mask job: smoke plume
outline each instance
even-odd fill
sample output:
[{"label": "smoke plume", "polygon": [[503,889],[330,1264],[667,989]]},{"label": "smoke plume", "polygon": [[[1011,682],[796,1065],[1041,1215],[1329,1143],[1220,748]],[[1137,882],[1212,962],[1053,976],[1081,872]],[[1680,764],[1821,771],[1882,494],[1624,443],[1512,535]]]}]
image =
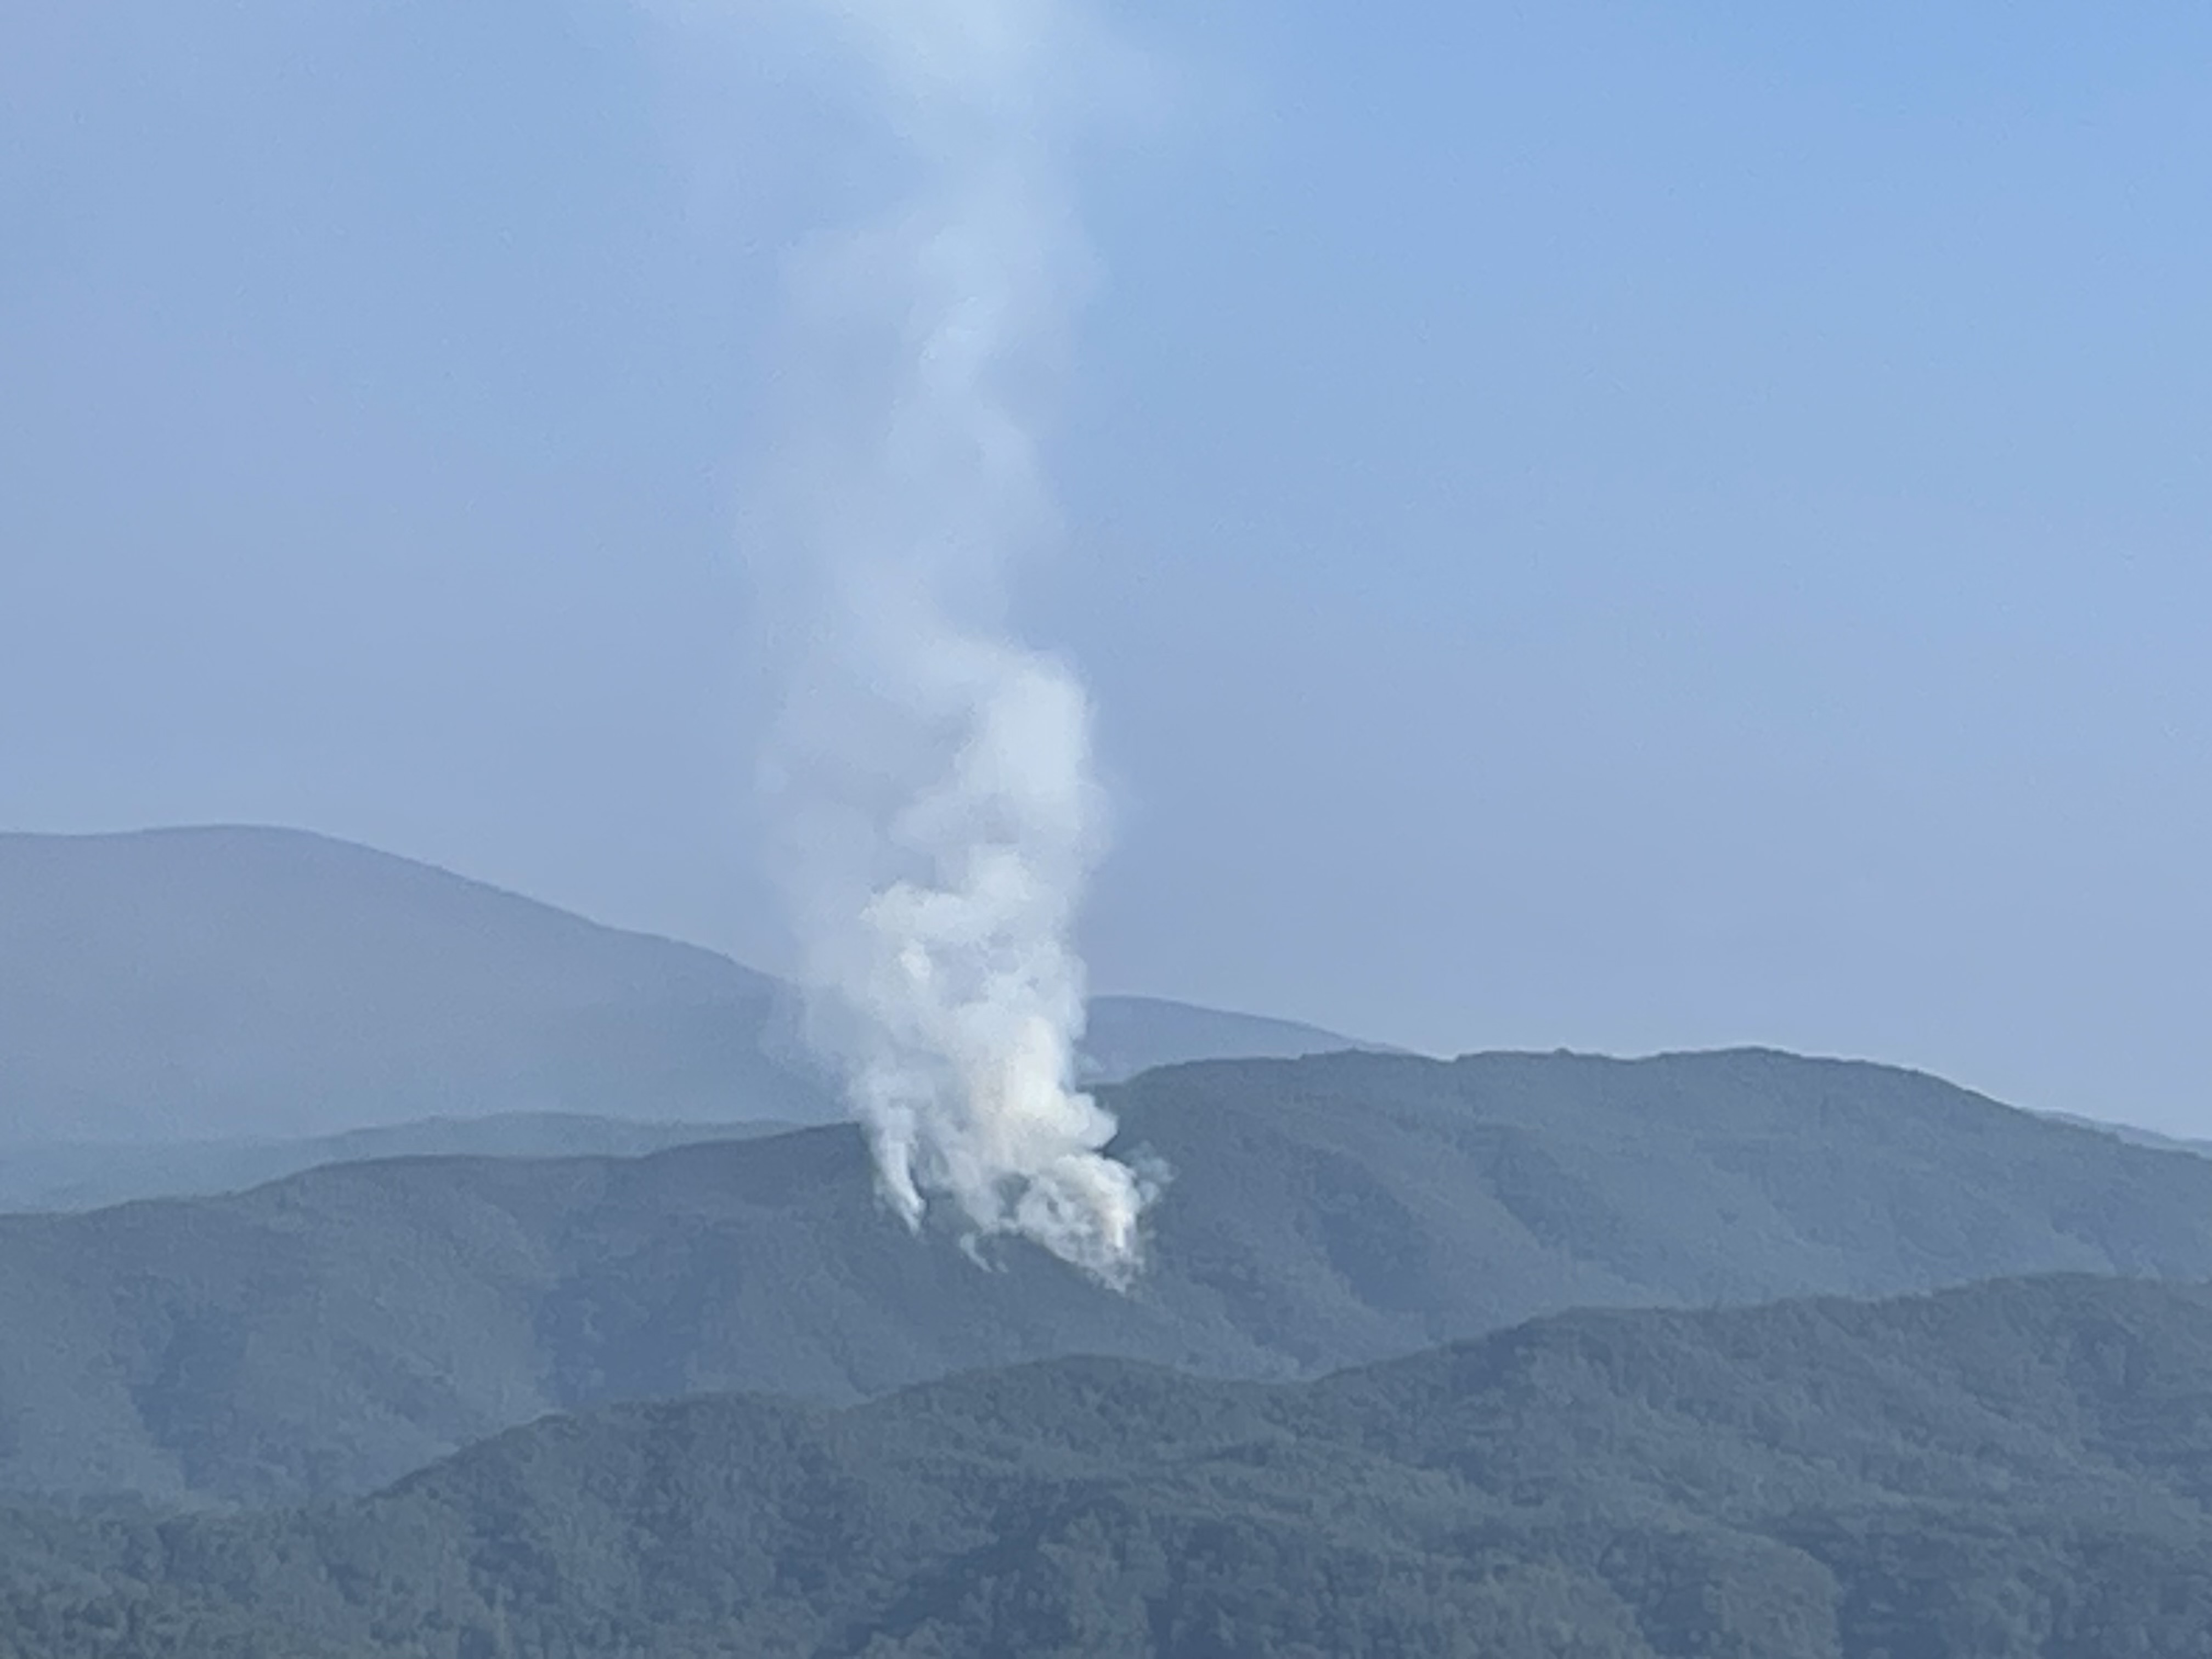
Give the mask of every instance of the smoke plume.
[{"label": "smoke plume", "polygon": [[790,891],[818,1043],[837,1063],[872,1141],[883,1194],[911,1226],[943,1198],[969,1238],[1019,1234],[1109,1283],[1123,1284],[1137,1267],[1149,1182],[1106,1152],[1115,1122],[1072,1081],[1085,1000],[1084,971],[1070,942],[1079,901],[1102,845],[1103,804],[1091,765],[1088,701],[1070,669],[1009,636],[1004,596],[1009,566],[1054,531],[1033,434],[1086,273],[1062,173],[1071,101],[1112,57],[1075,0],[808,0],[870,78],[877,104],[901,145],[911,187],[879,222],[823,241],[794,264],[793,420],[775,468],[783,500],[763,576],[768,611],[787,653],[787,681],[767,769],[775,817],[789,839]]}]

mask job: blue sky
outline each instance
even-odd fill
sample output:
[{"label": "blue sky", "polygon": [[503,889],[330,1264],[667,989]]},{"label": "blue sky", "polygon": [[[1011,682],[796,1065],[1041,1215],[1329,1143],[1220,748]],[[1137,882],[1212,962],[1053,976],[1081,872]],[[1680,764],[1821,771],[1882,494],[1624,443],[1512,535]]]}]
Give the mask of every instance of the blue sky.
[{"label": "blue sky", "polygon": [[[1119,830],[1087,926],[1100,983],[1292,1014],[1429,1048],[1570,1046],[1628,1052],[1750,1041],[1922,1064],[2021,1103],[2212,1132],[2212,16],[2197,6],[1427,7],[1212,6],[1199,22],[1152,3],[1127,18],[1166,70],[1146,125],[1085,155],[1083,204],[1101,271],[1052,455],[1068,533],[1020,590],[1024,625],[1082,664],[1096,691]],[[735,538],[769,416],[781,258],[886,189],[880,146],[785,33],[696,30],[617,3],[121,4],[0,17],[0,824],[58,830],[216,819],[296,823],[419,855],[620,921],[778,959],[747,792],[763,697]]]}]

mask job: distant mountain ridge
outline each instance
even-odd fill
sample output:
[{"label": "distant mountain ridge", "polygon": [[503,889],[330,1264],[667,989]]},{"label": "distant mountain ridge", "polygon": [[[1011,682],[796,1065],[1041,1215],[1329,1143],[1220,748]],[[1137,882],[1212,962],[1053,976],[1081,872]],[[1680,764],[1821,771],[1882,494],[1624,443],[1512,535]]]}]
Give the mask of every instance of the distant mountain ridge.
[{"label": "distant mountain ridge", "polygon": [[2129,1143],[2160,1150],[2178,1151],[2212,1158],[2212,1139],[2175,1137],[2130,1125],[2110,1122],[2064,1113],[2050,1112],[2044,1114],[2057,1121],[2108,1135]]},{"label": "distant mountain ridge", "polygon": [[763,1117],[817,1121],[831,1114],[817,1085],[762,1055],[762,1036],[774,1015],[775,982],[702,950],[611,929],[442,871],[322,837],[289,831],[216,828],[80,837],[0,836],[0,1086],[16,1140],[177,1139],[328,1133],[373,1123],[513,1112],[562,1111],[667,1119]]},{"label": "distant mountain ridge", "polygon": [[[828,1121],[842,1115],[835,1091],[798,1042],[793,996],[777,981],[701,948],[618,929],[419,863],[302,831],[208,827],[87,836],[0,835],[0,1144],[295,1139],[428,1119],[547,1114],[656,1121]],[[1170,1061],[1235,1054],[1281,1054],[1357,1046],[1310,1027],[1140,999],[1099,998],[1092,1011],[1101,1044],[1089,1068],[1102,1081]]]},{"label": "distant mountain ridge", "polygon": [[1221,1011],[1151,997],[1107,994],[1091,1000],[1081,1057],[1084,1082],[1120,1082],[1164,1066],[1218,1059],[1297,1059],[1334,1052],[1406,1053],[1389,1046],[1358,1041],[1303,1023]]},{"label": "distant mountain ridge", "polygon": [[0,1510],[0,1649],[58,1659],[220,1653],[250,1659],[610,1654],[869,1659],[1944,1659],[1965,1654],[2063,1659],[2202,1659],[2212,1638],[2212,1289],[2059,1277],[1890,1302],[1793,1301],[1736,1311],[1574,1313],[1293,1388],[1206,1382],[1126,1362],[1080,1358],[963,1376],[842,1412],[759,1397],[710,1397],[545,1420],[488,1442],[352,1506],[232,1519]]},{"label": "distant mountain ridge", "polygon": [[428,1157],[540,1158],[643,1156],[678,1146],[789,1132],[799,1126],[767,1120],[742,1123],[653,1122],[563,1114],[515,1114],[375,1126],[317,1137],[153,1143],[49,1143],[0,1149],[0,1214],[83,1212],[151,1197],[195,1197],[242,1191],[326,1164]]},{"label": "distant mountain ridge", "polygon": [[637,1159],[424,1158],[330,1165],[234,1197],[141,1203],[80,1216],[0,1218],[0,1490],[267,1500],[365,1490],[497,1430],[556,1410],[736,1388],[845,1401],[974,1367],[1081,1352],[1112,1354],[1222,1377],[1288,1378],[1382,1358],[1577,1306],[1739,1304],[1805,1293],[1889,1294],[2009,1274],[2073,1271],[2185,1280],[2212,1277],[2212,1162],[2052,1123],[1913,1073],[1748,1051],[1624,1062],[1565,1055],[1483,1055],[1451,1062],[1354,1052],[1292,1060],[1202,1062],[1152,1071],[1108,1092],[1128,1150],[1164,1158],[1173,1176],[1152,1221],[1150,1269],[1132,1296],[1112,1295],[1018,1243],[988,1248],[981,1269],[941,1229],[913,1237],[878,1202],[864,1143],[848,1126],[676,1148]]}]

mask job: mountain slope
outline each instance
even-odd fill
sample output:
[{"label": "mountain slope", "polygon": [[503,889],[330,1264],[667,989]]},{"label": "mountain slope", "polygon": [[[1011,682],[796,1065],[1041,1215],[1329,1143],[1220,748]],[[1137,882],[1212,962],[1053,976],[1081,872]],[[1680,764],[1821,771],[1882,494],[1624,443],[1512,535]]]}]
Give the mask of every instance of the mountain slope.
[{"label": "mountain slope", "polygon": [[2203,1659],[2212,1638],[2212,1289],[2057,1278],[1892,1303],[1797,1302],[1731,1313],[1572,1314],[1368,1370],[1287,1389],[1202,1382],[1120,1362],[1082,1358],[968,1376],[842,1412],[722,1396],[549,1421],[503,1436],[346,1510],[232,1521],[88,1520],[26,1512],[0,1521],[0,1639],[58,1659],[193,1652],[309,1656],[635,1653],[941,1659],[1465,1655],[1503,1659],[1908,1659],[1963,1654]]},{"label": "mountain slope", "polygon": [[[776,981],[705,950],[612,928],[428,866],[324,837],[276,830],[215,828],[83,836],[0,835],[0,1144],[299,1139],[425,1119],[551,1113],[657,1121],[826,1121],[842,1115],[819,1068],[801,1057],[792,994]],[[1110,1081],[1166,1060],[1351,1048],[1351,1041],[1310,1027],[1139,998],[1100,998],[1087,1075]],[[155,1183],[130,1188],[132,1196],[179,1190]]]},{"label": "mountain slope", "polygon": [[2072,1270],[2197,1278],[2212,1226],[2212,1169],[2203,1158],[2140,1147],[2023,1113],[1928,1076],[1884,1066],[1747,1050],[1626,1060],[1564,1054],[1474,1055],[1453,1062],[1347,1054],[1290,1062],[1210,1062],[1146,1075],[1115,1095],[1130,1144],[1156,1141],[1181,1174],[1161,1222],[1164,1258],[1209,1284],[1269,1285],[1285,1311],[1272,1339],[1316,1367],[1430,1343],[1576,1304],[1740,1302],[1817,1291],[1878,1294],[2008,1274]]},{"label": "mountain slope", "polygon": [[1569,1056],[1484,1055],[1449,1063],[1369,1054],[1166,1068],[1113,1091],[1127,1146],[1164,1157],[1175,1174],[1155,1218],[1152,1270],[1131,1297],[1111,1295],[1024,1247],[988,1249],[987,1272],[941,1231],[913,1239],[876,1202],[860,1137],[842,1126],[620,1160],[420,1160],[331,1166],[234,1198],[139,1204],[82,1216],[0,1218],[0,1490],[195,1494],[254,1500],[365,1489],[493,1431],[552,1410],[732,1388],[848,1401],[964,1368],[1088,1351],[1221,1376],[1283,1378],[1382,1358],[1576,1305],[1735,1304],[1816,1291],[1884,1293],[2007,1274],[2073,1270],[2185,1279],[2212,1276],[2212,1160],[2139,1148],[2014,1111],[1926,1078],[1882,1068],[1744,1052],[1620,1063]]},{"label": "mountain slope", "polygon": [[657,1117],[820,1119],[830,1112],[817,1089],[761,1055],[775,982],[704,951],[611,929],[422,865],[306,834],[246,828],[76,837],[0,836],[0,1097],[10,1103],[9,1138],[18,1140],[309,1134],[434,1116],[553,1110]]}]

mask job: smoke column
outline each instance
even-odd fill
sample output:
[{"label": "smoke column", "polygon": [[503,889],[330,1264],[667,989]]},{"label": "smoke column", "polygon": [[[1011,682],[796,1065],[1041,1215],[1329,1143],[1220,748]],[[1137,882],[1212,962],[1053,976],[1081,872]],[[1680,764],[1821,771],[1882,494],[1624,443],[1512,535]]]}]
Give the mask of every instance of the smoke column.
[{"label": "smoke column", "polygon": [[1085,269],[1060,170],[1074,103],[1113,53],[1077,0],[807,0],[866,72],[908,167],[910,190],[884,219],[810,249],[794,265],[793,420],[776,465],[777,520],[762,556],[763,597],[788,677],[764,772],[774,818],[788,841],[788,884],[817,1046],[836,1062],[872,1144],[883,1194],[912,1227],[942,1198],[969,1239],[1018,1234],[1112,1285],[1137,1270],[1149,1181],[1105,1154],[1115,1122],[1073,1082],[1085,982],[1070,939],[1078,903],[1103,842],[1103,800],[1091,769],[1088,701],[1070,669],[1009,636],[1003,599],[1009,565],[1054,532],[1035,451],[1034,405],[1048,392]]}]

